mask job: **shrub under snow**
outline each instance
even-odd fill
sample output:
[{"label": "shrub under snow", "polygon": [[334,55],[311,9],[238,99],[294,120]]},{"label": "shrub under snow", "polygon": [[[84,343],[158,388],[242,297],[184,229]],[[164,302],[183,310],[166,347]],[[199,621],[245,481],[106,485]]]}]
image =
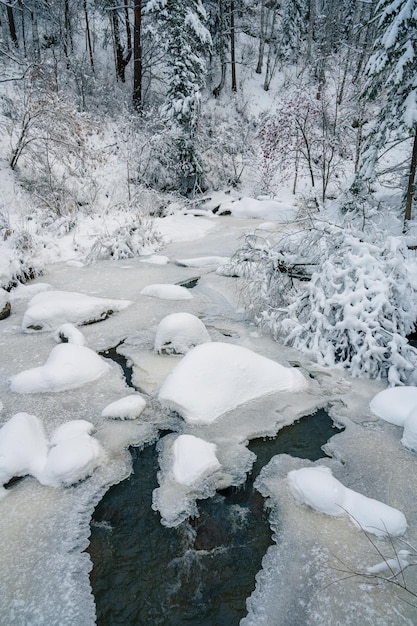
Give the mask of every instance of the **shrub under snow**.
[{"label": "shrub under snow", "polygon": [[309,253],[318,263],[309,281],[300,282],[279,271],[278,265],[282,266],[287,254],[287,269],[294,261],[294,239],[283,239],[273,245],[265,243],[256,260],[246,258],[246,282],[251,282],[251,263],[256,272],[257,284],[251,284],[252,301],[259,301],[254,313],[259,321],[287,343],[305,352],[322,364],[328,366],[343,365],[353,376],[386,377],[391,385],[414,381],[414,371],[417,364],[417,351],[412,348],[405,337],[413,330],[416,319],[417,294],[406,270],[405,252],[397,238],[382,239],[376,244],[362,232],[349,231],[327,224],[306,233],[303,239],[298,239],[297,252],[309,261]]}]

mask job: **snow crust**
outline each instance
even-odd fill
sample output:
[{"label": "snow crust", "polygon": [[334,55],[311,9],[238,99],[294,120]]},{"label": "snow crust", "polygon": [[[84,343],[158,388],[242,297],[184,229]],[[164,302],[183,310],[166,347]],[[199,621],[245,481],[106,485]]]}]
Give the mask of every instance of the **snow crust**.
[{"label": "snow crust", "polygon": [[54,330],[62,324],[69,322],[73,324],[80,325],[103,319],[114,312],[123,310],[132,303],[128,300],[119,300],[99,298],[74,292],[58,291],[47,291],[39,293],[30,300],[22,321],[22,329],[26,332],[33,332],[37,330],[47,331]]},{"label": "snow crust", "polygon": [[163,318],[159,324],[156,333],[154,346],[155,352],[160,354],[164,352],[168,353],[184,354],[197,345],[211,341],[210,336],[203,322],[195,315],[185,312],[171,314]]},{"label": "snow crust", "polygon": [[164,284],[153,284],[145,287],[140,291],[141,295],[149,296],[162,299],[173,300],[189,300],[193,298],[192,294],[184,287],[178,285]]},{"label": "snow crust", "polygon": [[142,413],[146,406],[146,400],[139,394],[131,394],[113,402],[105,407],[101,413],[102,417],[113,419],[118,419],[127,420],[136,419]]},{"label": "snow crust", "polygon": [[185,485],[189,485],[201,479],[206,475],[214,472],[221,467],[216,455],[217,446],[213,443],[208,442],[189,434],[184,434],[177,437],[173,445],[173,453],[174,457],[173,468],[173,473],[176,481]]},{"label": "snow crust", "polygon": [[208,344],[203,344],[190,350],[167,377],[160,389],[158,397],[162,404],[177,412],[189,423],[197,424],[213,422],[223,414],[241,404],[266,394],[281,391],[297,392],[307,389],[307,381],[297,369],[285,367],[244,347],[220,342],[215,342]]},{"label": "snow crust", "polygon": [[331,470],[327,467],[318,466],[313,468],[305,468],[289,472],[288,481],[290,488],[296,498],[302,503],[321,513],[334,516],[347,514],[356,527],[364,531],[379,536],[396,536],[404,534],[407,528],[407,522],[404,514],[400,511],[374,499],[367,497],[343,486],[338,480],[333,477]]},{"label": "snow crust", "polygon": [[10,378],[10,387],[11,391],[22,394],[54,392],[59,392],[76,388],[98,379],[110,369],[110,365],[91,349],[81,345],[67,343],[55,346],[50,353],[46,363],[42,366],[25,370],[15,375]]}]

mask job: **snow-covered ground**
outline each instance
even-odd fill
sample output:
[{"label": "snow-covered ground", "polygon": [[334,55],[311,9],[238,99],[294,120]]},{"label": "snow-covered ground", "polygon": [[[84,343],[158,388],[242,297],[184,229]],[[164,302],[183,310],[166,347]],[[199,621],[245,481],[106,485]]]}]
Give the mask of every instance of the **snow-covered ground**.
[{"label": "snow-covered ground", "polygon": [[[95,609],[88,576],[91,564],[86,553],[92,510],[107,488],[130,474],[130,457],[126,449],[129,444],[143,445],[158,438],[158,430],[172,430],[158,442],[160,470],[152,506],[159,511],[163,525],[175,526],[198,510],[198,499],[212,496],[218,488],[243,483],[255,457],[246,447],[249,439],[275,433],[298,418],[324,406],[345,430],[331,439],[325,449],[332,457],[314,463],[284,455],[275,456],[258,478],[256,486],[269,500],[271,525],[276,543],[267,551],[243,624],[256,626],[278,624],[356,624],[385,626],[417,623],[417,613],[408,594],[389,582],[376,584],[370,573],[384,558],[396,558],[395,550],[417,546],[416,454],[401,444],[402,429],[370,410],[369,401],[386,386],[380,381],[352,379],[340,369],[330,370],[312,363],[303,355],[264,336],[246,319],[236,279],[218,274],[214,269],[233,253],[241,236],[265,223],[252,217],[179,215],[160,220],[166,239],[161,255],[84,265],[78,256],[48,267],[42,278],[11,293],[12,315],[0,322],[2,349],[0,359],[0,424],[23,412],[38,418],[45,434],[41,457],[49,457],[60,444],[62,455],[53,468],[55,475],[65,467],[65,487],[36,480],[38,469],[26,468],[31,475],[7,489],[7,495],[0,500],[0,624],[94,624]],[[336,516],[312,506],[311,489],[303,483],[303,497],[295,496],[288,474],[305,469],[333,479],[330,487],[319,480],[320,493],[336,488],[342,496],[340,502],[349,514]],[[187,338],[187,316],[181,315],[180,345],[187,348],[185,356],[161,353],[155,340],[160,324],[169,315],[188,313],[202,320],[211,341],[195,341],[193,323]],[[141,395],[128,388],[118,365],[100,366],[104,359],[95,354],[114,347],[133,365],[133,380]],[[352,521],[374,524],[386,510],[394,510],[396,538],[368,536]],[[70,443],[73,436],[98,442],[82,476],[72,472],[81,460],[73,457]],[[43,293],[57,295],[40,298],[46,312],[35,320],[43,329],[25,333],[30,299],[36,294],[36,284]],[[107,305],[97,309],[98,297],[113,302],[113,314],[93,324],[65,327],[61,334],[69,343],[56,345],[58,327],[65,322],[79,324],[109,310]],[[188,299],[172,299],[172,286],[200,276]],[[79,301],[80,316],[62,316],[60,306]],[[177,328],[170,324],[162,328],[163,340],[176,342]],[[417,580],[413,567],[407,568],[407,586],[417,591]],[[62,292],[94,296],[91,312],[83,298],[64,296]],[[11,459],[1,453],[2,429],[0,433],[0,477]],[[268,229],[280,227],[280,222],[267,207]],[[74,420],[83,420],[92,426],[82,425],[55,430]],[[19,451],[19,431],[12,426],[13,446]],[[85,355],[92,353],[100,360],[90,364]],[[27,447],[31,435],[24,435],[21,445]],[[152,295],[145,288],[159,286]],[[171,414],[166,406],[181,414]]]}]

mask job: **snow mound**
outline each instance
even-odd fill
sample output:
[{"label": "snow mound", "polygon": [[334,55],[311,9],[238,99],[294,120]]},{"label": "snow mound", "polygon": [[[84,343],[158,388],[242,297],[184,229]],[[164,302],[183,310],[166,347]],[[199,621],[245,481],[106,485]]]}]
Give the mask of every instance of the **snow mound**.
[{"label": "snow mound", "polygon": [[0,497],[7,495],[7,491],[2,486],[14,477],[23,476],[30,474],[35,476],[40,473],[46,461],[47,455],[47,443],[42,423],[38,417],[22,412],[14,415],[0,430]]},{"label": "snow mound", "polygon": [[55,487],[72,485],[90,476],[99,464],[103,456],[103,451],[98,441],[86,433],[81,433],[72,435],[67,438],[60,439],[58,443],[50,449],[45,465],[41,473],[37,477],[42,484]]},{"label": "snow mound", "polygon": [[179,259],[176,261],[178,265],[189,267],[203,267],[220,266],[230,262],[230,257],[220,256],[206,256],[202,257],[198,257],[183,259]]},{"label": "snow mound", "polygon": [[165,265],[169,263],[169,257],[163,255],[159,255],[155,254],[148,257],[139,261],[142,263],[147,263],[157,265]]},{"label": "snow mound", "polygon": [[7,495],[7,491],[3,486],[12,478],[18,476],[32,475],[42,484],[56,487],[72,485],[92,474],[103,457],[104,453],[98,441],[88,434],[93,430],[93,425],[85,420],[75,420],[67,422],[56,429],[52,434],[50,443],[52,447],[48,450],[48,445],[41,420],[36,416],[25,413],[16,413],[0,430],[0,497]]},{"label": "snow mound", "polygon": [[228,212],[235,217],[240,218],[250,218],[272,220],[283,223],[296,220],[298,210],[295,206],[269,199],[259,200],[248,197],[244,197],[238,200],[234,200],[227,202],[221,204],[218,213],[220,214]]},{"label": "snow mound", "polygon": [[296,499],[317,511],[329,515],[336,516],[347,514],[355,526],[366,532],[382,537],[403,535],[407,527],[406,518],[402,512],[381,502],[365,496],[342,485],[338,480],[334,478],[330,469],[322,466],[311,468],[304,468],[288,472],[287,479],[291,490]]},{"label": "snow mound", "polygon": [[51,436],[50,440],[50,444],[54,446],[66,440],[86,434],[90,435],[94,429],[94,425],[90,422],[81,419],[79,420],[72,420],[63,424],[54,430]]},{"label": "snow mound", "polygon": [[410,450],[417,451],[417,405],[411,412],[406,419],[404,423],[404,427],[403,434],[401,441],[402,445]]},{"label": "snow mound", "polygon": [[178,285],[168,284],[154,284],[146,286],[139,292],[143,295],[154,297],[162,299],[173,300],[185,300],[192,299],[193,297],[188,290],[184,287]]},{"label": "snow mound", "polygon": [[170,314],[163,318],[159,324],[156,333],[154,347],[156,353],[169,353],[184,354],[190,350],[191,348],[204,343],[211,342],[210,336],[203,322],[197,316],[184,312]]},{"label": "snow mound", "polygon": [[145,399],[139,394],[133,394],[122,398],[106,406],[101,413],[102,417],[113,419],[119,419],[123,420],[130,419],[136,419],[143,411],[146,405]]},{"label": "snow mound", "polygon": [[173,473],[176,481],[182,484],[189,485],[199,480],[203,477],[218,470],[221,466],[216,456],[216,452],[217,446],[192,435],[183,434],[177,437],[173,445],[174,462],[173,465]]},{"label": "snow mound", "polygon": [[110,369],[110,365],[92,350],[84,346],[67,343],[55,346],[51,351],[45,365],[21,372],[10,378],[10,387],[13,392],[25,394],[26,393],[58,392],[76,388],[97,379]]},{"label": "snow mound", "polygon": [[399,426],[403,426],[407,418],[413,409],[417,407],[417,387],[413,386],[403,386],[399,387],[394,387],[385,389],[374,396],[369,405],[373,414],[386,421]]},{"label": "snow mound", "polygon": [[190,350],[166,378],[159,391],[159,400],[170,409],[176,411],[189,423],[210,423],[226,412],[248,401],[273,392],[288,391],[296,392],[307,388],[307,381],[297,369],[285,367],[246,348],[222,342],[215,342],[200,345]]},{"label": "snow mound", "polygon": [[207,233],[215,228],[215,223],[207,219],[200,217],[196,217],[192,215],[185,215],[177,214],[161,218],[154,218],[154,224],[158,232],[162,235],[165,242],[172,242],[193,241],[205,237]]},{"label": "snow mound", "polygon": [[66,323],[58,327],[54,333],[53,332],[53,337],[58,344],[62,342],[66,343],[70,343],[78,345],[85,345],[85,337],[74,325],[70,323]]},{"label": "snow mound", "polygon": [[23,332],[44,331],[55,330],[59,325],[69,322],[73,324],[80,325],[101,321],[105,319],[115,312],[121,311],[132,303],[128,300],[119,300],[99,298],[74,292],[58,291],[44,291],[34,296],[28,303],[28,308],[23,317],[22,326]]}]

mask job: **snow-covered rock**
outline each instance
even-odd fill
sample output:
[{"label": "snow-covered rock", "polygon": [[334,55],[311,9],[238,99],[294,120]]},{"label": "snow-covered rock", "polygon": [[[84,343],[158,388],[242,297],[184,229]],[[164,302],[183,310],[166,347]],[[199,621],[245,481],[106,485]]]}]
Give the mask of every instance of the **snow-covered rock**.
[{"label": "snow-covered rock", "polygon": [[81,331],[69,322],[58,327],[53,334],[54,339],[58,343],[65,342],[74,344],[79,345],[85,345],[85,338]]},{"label": "snow-covered rock", "polygon": [[158,326],[156,333],[154,347],[156,353],[171,353],[184,354],[194,347],[200,344],[210,342],[211,338],[203,322],[196,316],[186,312],[171,314],[162,319]]},{"label": "snow-covered rock", "polygon": [[190,293],[188,289],[179,285],[169,284],[154,284],[144,287],[139,294],[147,296],[170,300],[188,300],[193,298],[192,294]]},{"label": "snow-covered rock", "polygon": [[79,420],[73,420],[66,422],[54,430],[50,438],[50,444],[54,446],[60,443],[65,440],[68,440],[72,438],[87,434],[90,435],[94,429],[94,425],[90,422],[81,419]]},{"label": "snow-covered rock", "polygon": [[45,464],[47,456],[47,442],[41,420],[37,416],[22,412],[16,414],[0,428],[0,498],[8,493],[2,486],[14,477],[29,475],[36,476],[41,472]]},{"label": "snow-covered rock", "polygon": [[78,325],[82,325],[104,320],[115,312],[121,311],[132,303],[128,300],[119,300],[99,298],[74,292],[58,291],[46,291],[37,294],[28,302],[28,308],[23,317],[22,326],[23,332],[46,331],[54,330],[59,326],[68,322]]},{"label": "snow-covered rock", "polygon": [[220,256],[206,256],[202,257],[197,257],[181,259],[177,259],[177,264],[182,266],[191,267],[209,267],[213,266],[217,267],[225,264],[230,261],[230,257]]},{"label": "snow-covered rock", "polygon": [[179,435],[174,442],[173,447],[174,462],[173,463],[173,473],[176,481],[182,484],[189,485],[218,470],[221,466],[216,456],[216,445],[189,434]]},{"label": "snow-covered rock", "polygon": [[270,393],[285,391],[295,392],[305,390],[308,385],[301,372],[294,368],[287,368],[246,348],[222,342],[214,342],[200,345],[190,350],[163,382],[159,392],[159,400],[167,407],[178,412],[188,423],[211,423],[221,415],[243,403]]},{"label": "snow-covered rock", "polygon": [[0,287],[0,320],[4,319],[10,315],[11,311],[10,297],[8,292],[4,289]]},{"label": "snow-covered rock", "polygon": [[317,511],[329,515],[336,516],[347,514],[354,525],[366,532],[379,536],[395,536],[402,535],[408,526],[404,514],[400,511],[381,502],[363,495],[342,485],[338,480],[334,478],[330,469],[322,466],[311,468],[303,468],[289,472],[287,478],[290,489],[297,500]]},{"label": "snow-covered rock", "polygon": [[104,452],[98,441],[93,437],[85,433],[81,433],[77,435],[61,438],[57,444],[51,448],[48,454],[47,459],[42,471],[37,476],[38,480],[43,484],[55,487],[72,485],[90,476],[99,464],[103,456]]},{"label": "snow-covered rock", "polygon": [[116,401],[106,406],[101,413],[102,417],[113,419],[119,419],[123,420],[130,419],[136,419],[143,411],[146,405],[145,399],[139,394],[131,394]]},{"label": "snow-covered rock", "polygon": [[97,379],[110,369],[110,365],[92,350],[84,346],[67,343],[57,345],[52,349],[46,362],[43,366],[25,370],[10,378],[10,387],[13,392],[24,393],[58,392],[76,388]]},{"label": "snow-covered rock", "polygon": [[399,386],[385,389],[374,396],[370,403],[370,408],[373,414],[386,421],[399,426],[404,426],[405,421],[413,409],[417,407],[417,387],[413,386]]}]

